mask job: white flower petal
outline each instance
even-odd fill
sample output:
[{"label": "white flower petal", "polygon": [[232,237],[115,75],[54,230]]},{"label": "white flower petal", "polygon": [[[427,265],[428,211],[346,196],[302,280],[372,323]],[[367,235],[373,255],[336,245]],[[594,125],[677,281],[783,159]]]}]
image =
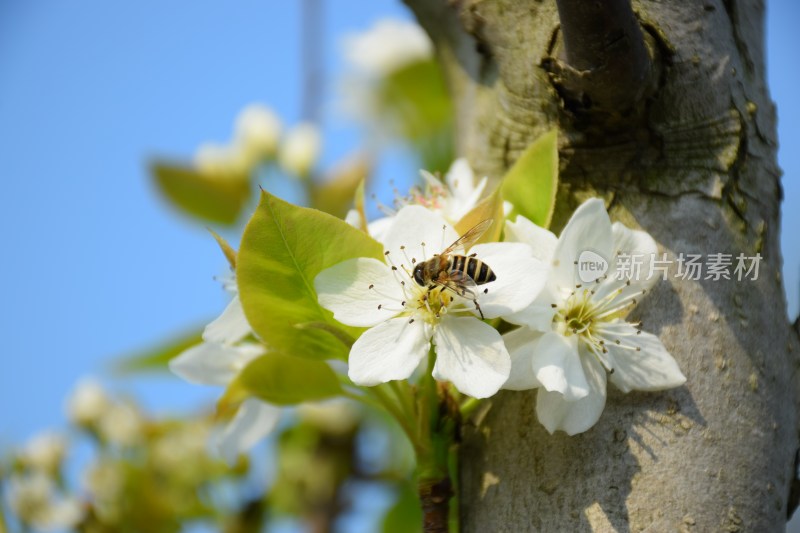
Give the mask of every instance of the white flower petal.
[{"label": "white flower petal", "polygon": [[523,327],[512,331],[503,335],[504,342],[511,358],[511,368],[509,377],[502,388],[509,390],[527,390],[541,386],[533,371],[532,360],[535,345],[542,334]]},{"label": "white flower petal", "polygon": [[427,59],[431,56],[433,47],[429,37],[417,23],[392,19],[383,19],[378,21],[367,31],[345,35],[342,41],[342,49],[347,63],[367,75],[382,77],[410,63]]},{"label": "white flower petal", "polygon": [[614,241],[614,255],[621,254],[627,254],[632,257],[632,261],[641,262],[638,274],[631,279],[631,286],[639,290],[651,288],[660,278],[660,272],[655,272],[651,279],[649,273],[651,262],[657,256],[658,247],[655,241],[647,232],[630,229],[616,221],[612,226],[612,230]]},{"label": "white flower petal", "polygon": [[546,264],[532,257],[530,247],[523,243],[489,243],[475,245],[469,252],[474,253],[492,269],[497,277],[495,281],[481,285],[477,289],[478,302],[485,317],[492,318],[509,315],[521,311],[530,305],[542,290],[547,281],[548,269]]},{"label": "white flower petal", "polygon": [[505,240],[508,242],[522,242],[527,244],[532,248],[534,257],[548,264],[552,261],[558,239],[553,233],[546,229],[542,228],[523,216],[518,215],[514,222],[507,221],[505,225]]},{"label": "white flower petal", "polygon": [[248,362],[264,353],[263,346],[252,344],[245,344],[233,347],[217,343],[203,342],[186,350],[169,362],[169,367],[171,371],[186,381],[196,384],[226,386],[235,376]]},{"label": "white flower petal", "polygon": [[61,531],[75,528],[83,519],[86,513],[86,509],[81,501],[74,497],[69,497],[53,502],[47,517],[47,530]]},{"label": "white flower petal", "polygon": [[381,242],[387,232],[394,222],[395,218],[394,217],[386,216],[372,221],[368,223],[368,233],[375,239]]},{"label": "white flower petal", "polygon": [[588,395],[578,400],[572,401],[566,401],[561,393],[549,392],[542,388],[538,390],[536,411],[538,419],[551,434],[558,430],[564,431],[569,435],[574,435],[588,430],[597,422],[604,408],[606,396],[606,376],[604,368],[593,356],[582,355],[581,360],[590,390]]},{"label": "white flower petal", "polygon": [[560,290],[548,282],[543,288],[531,305],[520,311],[503,317],[506,321],[517,325],[526,326],[540,332],[548,332],[553,330],[553,320],[556,310],[553,305],[562,303],[562,299],[558,294]]},{"label": "white flower petal", "polygon": [[484,398],[494,395],[508,379],[511,367],[511,361],[501,336],[495,329],[473,317],[459,317],[445,316],[435,330],[433,336],[437,357],[433,372],[435,379],[449,381],[461,392],[476,398]]},{"label": "white flower petal", "polygon": [[281,409],[275,406],[254,398],[249,398],[242,403],[234,417],[217,437],[215,444],[220,454],[228,464],[235,464],[239,454],[247,452],[250,448],[274,429],[280,419]]},{"label": "white flower petal", "polygon": [[453,221],[458,221],[470,211],[479,201],[488,182],[488,178],[484,177],[476,184],[474,174],[466,158],[459,158],[452,164],[445,177],[445,181],[451,195],[447,200],[447,206],[444,213],[445,217]]},{"label": "white flower petal", "polygon": [[420,319],[410,324],[406,316],[391,319],[364,332],[352,346],[349,358],[349,377],[357,385],[372,386],[393,380],[407,379],[413,372],[427,353],[430,345],[431,329],[429,325]]},{"label": "white flower petal", "polygon": [[238,295],[235,295],[221,315],[211,323],[206,326],[202,336],[204,341],[211,342],[215,342],[227,344],[232,344],[237,342],[250,334],[252,330],[246,318]]},{"label": "white flower petal", "polygon": [[474,182],[474,173],[466,158],[457,158],[451,165],[445,177],[445,181],[454,196],[460,198],[466,198],[470,196],[475,189]]},{"label": "white flower petal", "polygon": [[561,393],[566,401],[574,401],[589,395],[589,386],[583,371],[578,350],[578,340],[576,336],[565,337],[555,332],[543,334],[533,349],[532,369],[537,379],[547,391]]},{"label": "white flower petal", "polygon": [[324,270],[317,275],[314,282],[320,305],[333,312],[335,319],[346,325],[364,327],[374,326],[396,315],[403,310],[401,304],[404,298],[402,287],[396,279],[389,267],[379,260],[372,258],[355,258],[343,262]]},{"label": "white flower petal", "polygon": [[[606,344],[614,363],[614,371],[610,376],[610,380],[618,388],[626,393],[632,390],[655,391],[677,387],[685,383],[686,379],[680,370],[677,363],[664,347],[658,337],[649,333],[643,332],[637,335],[634,326],[618,324],[618,328],[627,329],[626,336],[620,338],[621,344],[608,343]],[[637,346],[641,351],[635,351]]]},{"label": "white flower petal", "polygon": [[399,269],[401,265],[410,270],[413,270],[412,258],[419,262],[429,258],[442,251],[453,243],[459,236],[456,232],[445,220],[442,216],[421,206],[411,205],[402,208],[394,218],[394,222],[385,235],[383,241],[384,249],[390,252],[390,258]]},{"label": "white flower petal", "polygon": [[561,288],[572,288],[580,282],[575,264],[583,251],[590,250],[598,254],[611,264],[613,247],[611,223],[602,200],[594,198],[583,203],[574,213],[559,237],[553,256],[553,281]]},{"label": "white flower petal", "polygon": [[361,216],[358,210],[354,209],[350,209],[347,213],[344,220],[347,224],[358,229],[363,229],[361,223]]},{"label": "white flower petal", "polygon": [[521,311],[508,315],[504,316],[504,320],[514,324],[524,326],[540,332],[547,332],[552,330],[552,325],[554,313],[554,309],[548,305],[541,305],[535,302]]},{"label": "white flower petal", "polygon": [[470,212],[479,202],[488,182],[488,178],[484,177],[479,180],[470,194],[464,197],[456,196],[451,203],[451,209],[450,218],[453,220],[458,221]]}]

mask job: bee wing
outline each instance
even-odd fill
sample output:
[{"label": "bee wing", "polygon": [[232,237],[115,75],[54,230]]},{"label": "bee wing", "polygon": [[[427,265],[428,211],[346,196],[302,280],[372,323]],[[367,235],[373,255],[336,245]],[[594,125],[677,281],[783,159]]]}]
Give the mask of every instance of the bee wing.
[{"label": "bee wing", "polygon": [[453,271],[448,273],[446,277],[441,277],[438,279],[434,280],[434,283],[445,288],[450,290],[463,297],[469,296],[474,298],[477,285],[471,277],[462,271]]},{"label": "bee wing", "polygon": [[478,223],[461,236],[439,255],[446,255],[450,254],[459,247],[463,247],[466,252],[485,232],[493,223],[493,219],[487,219]]}]

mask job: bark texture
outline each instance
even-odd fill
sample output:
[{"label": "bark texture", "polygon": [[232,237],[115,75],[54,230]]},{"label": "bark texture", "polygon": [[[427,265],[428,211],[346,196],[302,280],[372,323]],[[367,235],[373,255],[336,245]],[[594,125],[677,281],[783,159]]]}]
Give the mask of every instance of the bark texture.
[{"label": "bark texture", "polygon": [[784,528],[797,444],[797,336],[787,320],[780,276],[779,223],[780,185],[776,157],[775,109],[765,84],[763,2],[739,0],[635,1],[633,5],[653,59],[652,82],[635,106],[611,108],[575,92],[568,76],[591,76],[592,72],[565,72],[556,3],[551,0],[406,0],[435,42],[457,107],[457,147],[480,173],[498,179],[532,140],[555,124],[560,125],[561,185],[554,229],[558,231],[574,208],[588,196],[603,196],[614,219],[650,232],[673,261],[681,253],[763,255],[758,281],[669,280],[659,283],[634,312],[647,330],[658,335],[677,360],[688,380],[684,387],[661,393],[619,393],[610,384],[607,406],[597,426],[580,436],[549,435],[535,418],[535,391],[497,395],[488,411],[466,426],[462,451],[461,503],[463,531],[772,531]]}]

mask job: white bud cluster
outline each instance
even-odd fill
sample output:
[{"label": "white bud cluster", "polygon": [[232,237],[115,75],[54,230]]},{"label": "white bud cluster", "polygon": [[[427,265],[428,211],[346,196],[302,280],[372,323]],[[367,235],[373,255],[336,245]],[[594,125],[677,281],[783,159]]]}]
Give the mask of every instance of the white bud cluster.
[{"label": "white bud cluster", "polygon": [[308,177],[316,164],[321,150],[321,136],[317,127],[310,123],[304,122],[296,125],[290,130],[280,148],[279,161],[282,167],[291,174],[303,178]]},{"label": "white bud cluster", "polygon": [[200,173],[215,177],[245,177],[256,167],[264,161],[274,157],[277,149],[282,129],[281,121],[273,110],[262,104],[254,103],[248,105],[241,110],[236,118],[233,138],[227,143],[203,143],[197,149],[194,156],[194,166]]}]

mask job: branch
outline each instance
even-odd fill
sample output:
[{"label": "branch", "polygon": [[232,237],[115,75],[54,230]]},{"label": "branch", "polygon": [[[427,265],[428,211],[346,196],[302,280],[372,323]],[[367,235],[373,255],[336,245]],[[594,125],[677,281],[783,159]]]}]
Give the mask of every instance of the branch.
[{"label": "branch", "polygon": [[653,79],[654,68],[651,52],[646,43],[644,34],[634,14],[629,0],[557,0],[564,48],[563,63],[558,65],[560,77],[559,84],[574,98],[590,108],[599,108],[603,111],[622,112],[635,106],[645,94]]}]

